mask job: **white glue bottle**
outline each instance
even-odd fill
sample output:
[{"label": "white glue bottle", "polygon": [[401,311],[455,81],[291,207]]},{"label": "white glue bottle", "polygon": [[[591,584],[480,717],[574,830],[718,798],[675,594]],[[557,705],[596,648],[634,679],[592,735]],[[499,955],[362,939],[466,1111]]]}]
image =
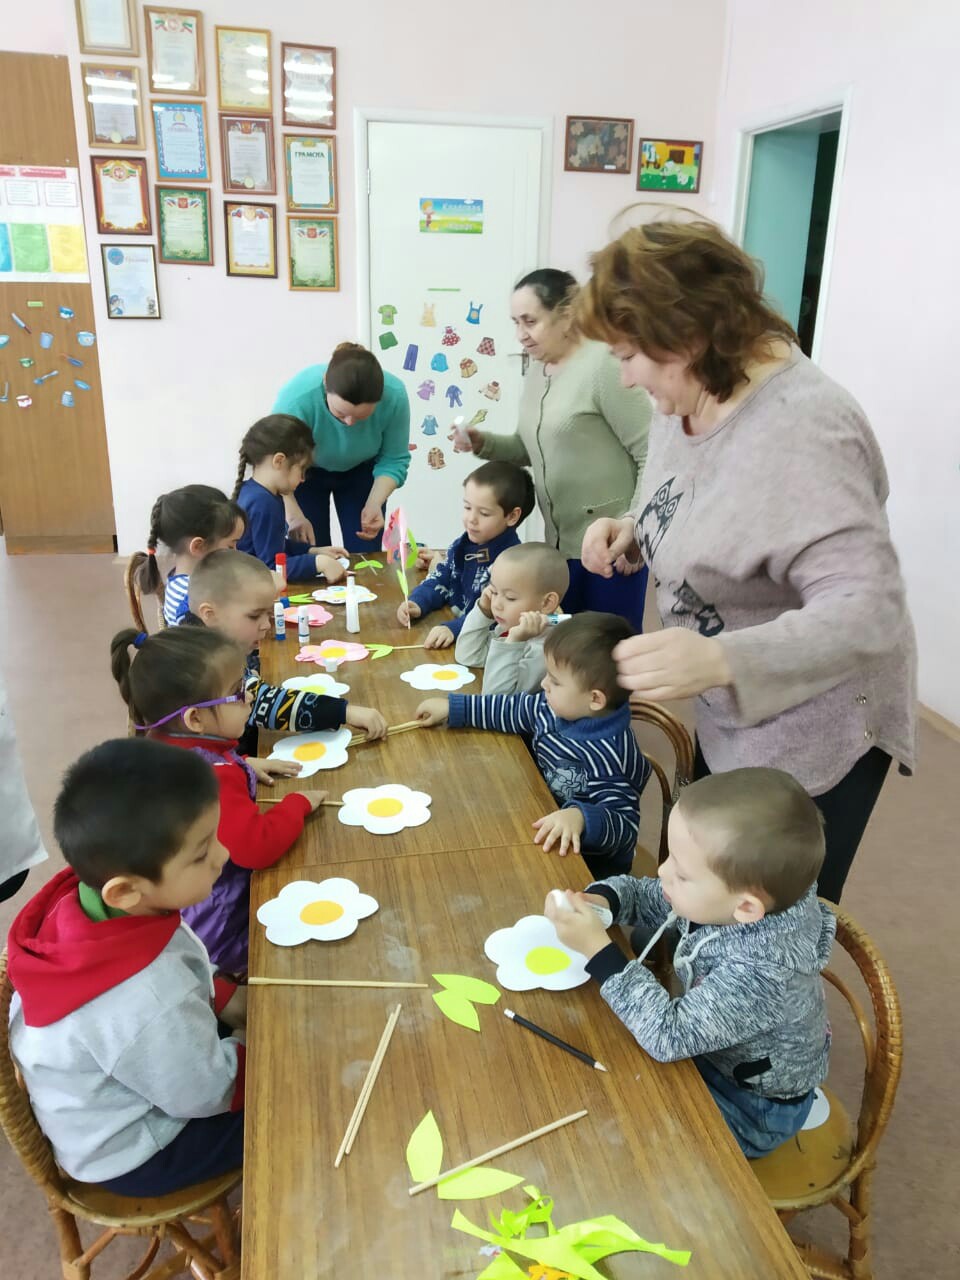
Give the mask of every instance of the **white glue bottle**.
[{"label": "white glue bottle", "polygon": [[358,633],[360,629],[359,618],[359,610],[354,572],[348,571],[346,577],[347,582],[346,589],[345,609],[346,619],[346,629],[348,633]]},{"label": "white glue bottle", "polygon": [[310,638],[309,605],[299,605],[297,611],[298,633],[298,639],[301,646],[309,644]]},{"label": "white glue bottle", "polygon": [[283,604],[278,600],[274,606],[274,633],[276,641],[284,641],[286,638],[286,624]]}]

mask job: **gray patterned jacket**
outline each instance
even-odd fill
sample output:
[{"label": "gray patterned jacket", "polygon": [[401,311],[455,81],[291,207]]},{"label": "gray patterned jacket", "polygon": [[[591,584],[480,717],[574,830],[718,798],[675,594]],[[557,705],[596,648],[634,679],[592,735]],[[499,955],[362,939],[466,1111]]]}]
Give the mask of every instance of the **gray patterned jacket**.
[{"label": "gray patterned jacket", "polygon": [[[730,1082],[766,1097],[786,1099],[805,1095],[826,1077],[830,1039],[821,972],[828,962],[836,928],[835,916],[817,898],[813,887],[793,906],[754,923],[691,927],[689,920],[677,919],[679,935],[673,963],[685,993],[674,1000],[645,966],[628,960],[614,943],[595,955],[586,966],[601,986],[601,995],[645,1051],[660,1062],[703,1055]],[[617,876],[591,886],[588,892],[603,892],[619,924],[660,926],[670,913],[659,880]]]}]

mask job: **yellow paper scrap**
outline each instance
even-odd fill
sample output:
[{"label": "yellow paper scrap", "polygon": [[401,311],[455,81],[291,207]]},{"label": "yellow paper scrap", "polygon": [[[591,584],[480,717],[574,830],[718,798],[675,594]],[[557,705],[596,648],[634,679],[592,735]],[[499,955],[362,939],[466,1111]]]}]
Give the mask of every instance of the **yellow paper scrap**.
[{"label": "yellow paper scrap", "polygon": [[472,1168],[442,1181],[437,1186],[438,1195],[441,1200],[454,1200],[479,1199],[502,1193],[523,1181],[522,1176],[513,1174],[486,1166]]},{"label": "yellow paper scrap", "polygon": [[441,1172],[443,1155],[443,1140],[431,1109],[425,1115],[409,1139],[406,1150],[406,1159],[411,1176],[416,1183],[428,1181],[436,1177]]},{"label": "yellow paper scrap", "polygon": [[500,998],[501,993],[499,989],[488,982],[468,975],[452,974],[432,974],[434,980],[447,990],[454,991],[467,999],[476,1003],[491,1005],[496,1004]]},{"label": "yellow paper scrap", "polygon": [[477,1011],[472,1003],[453,991],[442,991],[433,994],[433,1000],[444,1014],[451,1020],[461,1026],[479,1032],[480,1026]]}]

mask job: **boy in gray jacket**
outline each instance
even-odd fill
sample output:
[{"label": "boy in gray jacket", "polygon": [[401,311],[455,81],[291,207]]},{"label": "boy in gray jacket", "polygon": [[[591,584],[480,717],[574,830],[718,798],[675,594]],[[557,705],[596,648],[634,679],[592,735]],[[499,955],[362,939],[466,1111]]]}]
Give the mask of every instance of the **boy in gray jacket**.
[{"label": "boy in gray jacket", "polygon": [[[703,778],[682,791],[669,820],[669,856],[654,879],[618,876],[590,885],[586,893],[567,892],[564,903],[550,896],[545,909],[563,943],[583,953],[606,1001],[644,1049],[659,1062],[692,1058],[746,1157],[757,1159],[799,1131],[812,1107],[815,1087],[826,1077],[830,1039],[821,971],[827,965],[836,928],[835,916],[816,897],[815,883],[824,855],[822,821],[814,803],[794,779],[777,769],[745,768]],[[617,923],[657,929],[651,943],[671,924],[679,934],[672,963],[684,993],[674,1000],[639,960],[630,961],[608,937],[590,904],[610,908]]]}]

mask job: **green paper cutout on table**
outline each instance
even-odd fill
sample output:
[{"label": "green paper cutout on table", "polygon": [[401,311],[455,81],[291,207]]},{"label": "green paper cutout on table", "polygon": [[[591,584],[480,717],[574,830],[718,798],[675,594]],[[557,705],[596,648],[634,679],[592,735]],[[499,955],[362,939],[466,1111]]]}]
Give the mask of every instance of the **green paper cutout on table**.
[{"label": "green paper cutout on table", "polygon": [[486,1166],[479,1166],[443,1180],[437,1186],[438,1198],[444,1200],[479,1199],[499,1194],[523,1182],[523,1177]]},{"label": "green paper cutout on table", "polygon": [[443,987],[450,991],[458,994],[472,1002],[490,1005],[496,1004],[500,998],[501,992],[497,987],[483,980],[468,975],[452,974],[432,974],[433,979]]},{"label": "green paper cutout on table", "polygon": [[505,1253],[499,1253],[476,1279],[479,1280],[528,1280],[528,1272],[522,1269]]},{"label": "green paper cutout on table", "polygon": [[312,594],[308,593],[304,593],[300,594],[286,596],[291,605],[308,604],[314,603]]},{"label": "green paper cutout on table", "polygon": [[476,1009],[472,1003],[456,992],[450,991],[442,991],[433,994],[433,999],[444,1015],[455,1023],[479,1033],[480,1029],[479,1017]]},{"label": "green paper cutout on table", "polygon": [[443,1149],[443,1140],[431,1109],[425,1115],[412,1134],[406,1148],[406,1160],[411,1176],[416,1183],[428,1181],[438,1175],[442,1167]]},{"label": "green paper cutout on table", "polygon": [[382,564],[378,561],[370,559],[364,559],[359,561],[354,565],[354,569],[356,570],[369,568],[378,571],[382,568]]}]

